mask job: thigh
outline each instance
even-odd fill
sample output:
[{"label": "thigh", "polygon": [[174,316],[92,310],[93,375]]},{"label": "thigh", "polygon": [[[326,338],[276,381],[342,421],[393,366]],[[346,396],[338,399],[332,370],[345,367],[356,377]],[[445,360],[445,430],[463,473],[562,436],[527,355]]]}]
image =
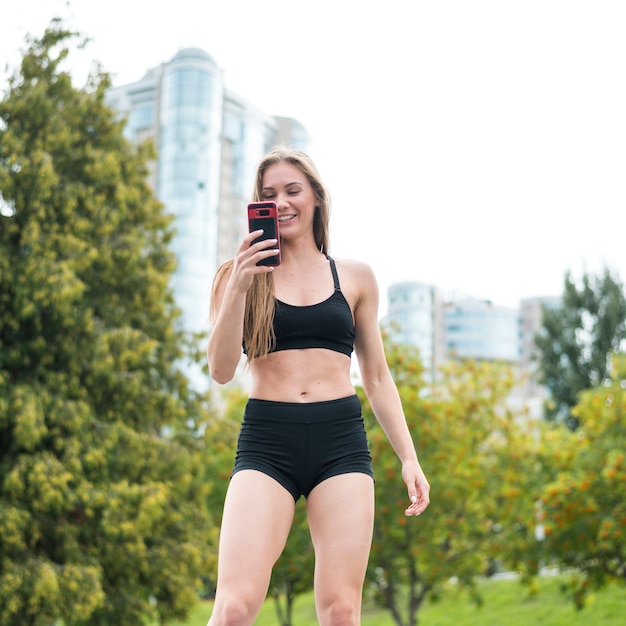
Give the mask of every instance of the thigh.
[{"label": "thigh", "polygon": [[315,551],[316,566],[315,575],[316,601],[323,606],[331,604],[337,596],[360,598],[371,546],[374,516],[374,483],[372,477],[363,473],[346,473],[329,478],[316,486],[311,492],[307,501],[308,522]]},{"label": "thigh", "polygon": [[224,597],[231,600],[235,596],[243,602],[261,605],[267,594],[272,568],[284,548],[293,520],[295,505],[292,495],[274,479],[256,470],[241,470],[232,477],[225,500],[220,536],[216,606]]}]

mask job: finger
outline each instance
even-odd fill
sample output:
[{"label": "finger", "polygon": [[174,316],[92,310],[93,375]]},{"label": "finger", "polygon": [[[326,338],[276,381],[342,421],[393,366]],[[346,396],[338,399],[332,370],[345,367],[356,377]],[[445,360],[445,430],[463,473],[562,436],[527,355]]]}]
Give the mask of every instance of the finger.
[{"label": "finger", "polygon": [[420,498],[421,491],[418,479],[413,479],[406,482],[409,499],[412,504],[415,504]]},{"label": "finger", "polygon": [[240,250],[244,250],[250,248],[252,244],[252,242],[263,234],[263,229],[259,229],[254,231],[249,232],[241,241]]},{"label": "finger", "polygon": [[278,257],[279,253],[279,249],[275,248],[267,248],[254,253],[251,258],[253,262],[257,265],[262,261],[269,258],[274,257]]},{"label": "finger", "polygon": [[250,246],[250,250],[256,251],[259,250],[265,250],[271,248],[275,248],[278,242],[276,239],[267,239],[255,243]]},{"label": "finger", "polygon": [[428,506],[427,502],[419,501],[410,505],[405,511],[405,515],[410,516],[417,516],[421,514],[426,508]]},{"label": "finger", "polygon": [[249,232],[244,239],[248,241],[252,241],[263,234],[264,230],[262,229],[263,228],[252,231]]},{"label": "finger", "polygon": [[409,496],[411,503],[405,511],[405,515],[419,515],[426,509],[429,504],[429,497],[427,491],[418,490],[417,486],[413,486],[409,488]]},{"label": "finger", "polygon": [[[411,504],[409,506],[405,511],[406,516],[407,515],[414,515],[417,507],[418,502],[418,498],[416,494],[414,489],[410,489],[409,491]],[[413,494],[411,494],[411,491],[413,491]]]}]

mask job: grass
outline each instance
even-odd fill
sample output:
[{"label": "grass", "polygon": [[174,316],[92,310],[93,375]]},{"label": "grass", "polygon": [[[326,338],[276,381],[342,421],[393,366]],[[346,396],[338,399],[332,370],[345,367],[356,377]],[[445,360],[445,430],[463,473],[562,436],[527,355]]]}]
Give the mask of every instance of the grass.
[{"label": "grass", "polygon": [[[549,577],[538,580],[538,593],[530,596],[527,589],[515,580],[492,580],[479,583],[484,602],[483,607],[476,607],[469,599],[467,594],[450,587],[440,601],[435,603],[427,602],[418,613],[418,626],[586,626],[598,624],[605,626],[623,626],[626,622],[626,590],[624,586],[612,585],[590,595],[587,606],[581,611],[576,610],[572,602],[561,590],[564,579],[559,577]],[[293,621],[295,626],[317,626],[312,594],[307,594],[298,598],[295,603]],[[390,614],[375,607],[368,606],[363,609],[362,626],[395,626]],[[212,606],[211,602],[203,602],[195,607],[187,622],[173,624],[173,626],[205,626],[210,616]],[[277,626],[277,620],[272,602],[267,600],[254,626]]]}]

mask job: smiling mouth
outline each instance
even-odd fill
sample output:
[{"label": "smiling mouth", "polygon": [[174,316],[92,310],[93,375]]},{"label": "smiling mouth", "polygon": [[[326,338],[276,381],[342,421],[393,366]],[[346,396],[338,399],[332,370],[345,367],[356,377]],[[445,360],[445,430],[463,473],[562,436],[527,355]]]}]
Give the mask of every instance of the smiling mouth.
[{"label": "smiling mouth", "polygon": [[278,222],[281,223],[287,222],[290,221],[295,218],[295,215],[285,215],[283,216],[279,216],[278,218]]}]

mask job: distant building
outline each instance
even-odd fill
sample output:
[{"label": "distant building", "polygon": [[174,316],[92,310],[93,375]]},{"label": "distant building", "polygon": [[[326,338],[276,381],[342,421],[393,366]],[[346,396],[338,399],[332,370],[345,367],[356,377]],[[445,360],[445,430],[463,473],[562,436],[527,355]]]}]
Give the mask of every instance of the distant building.
[{"label": "distant building", "polygon": [[508,400],[526,408],[531,416],[540,417],[547,392],[539,380],[535,336],[541,329],[543,307],[552,308],[560,306],[560,297],[541,297],[522,299],[519,308],[499,306],[489,301],[463,296],[444,297],[439,289],[431,285],[415,281],[407,281],[391,285],[388,290],[388,313],[384,321],[393,341],[418,347],[429,380],[435,380],[440,367],[447,359],[468,359],[505,362],[512,367],[518,381]]},{"label": "distant building", "polygon": [[[126,136],[135,143],[150,138],[154,141],[158,157],[151,170],[149,181],[156,195],[175,218],[176,234],[172,246],[178,263],[172,279],[175,299],[183,314],[183,326],[190,331],[206,330],[212,277],[220,263],[233,255],[247,227],[245,206],[252,192],[254,170],[262,155],[273,145],[284,144],[306,150],[308,146],[308,134],[298,121],[266,114],[225,88],[222,71],[208,54],[199,48],[182,49],[169,61],[150,70],[137,82],[112,89],[107,96],[109,104],[127,117]],[[193,381],[199,388],[208,385],[207,377],[199,372],[190,372]]]},{"label": "distant building", "polygon": [[388,313],[384,321],[392,340],[397,343],[415,346],[419,349],[421,359],[428,377],[432,380],[437,369],[441,364],[444,357],[443,316],[443,303],[441,293],[438,289],[431,285],[413,281],[392,284],[387,291],[388,305]]},{"label": "distant building", "polygon": [[458,358],[519,363],[521,357],[519,309],[495,305],[490,301],[467,298],[446,303],[444,313],[444,331],[446,354]]},{"label": "distant building", "polygon": [[521,331],[521,369],[526,375],[523,391],[523,395],[527,398],[539,398],[542,403],[546,396],[546,390],[540,381],[538,365],[538,357],[535,339],[536,335],[541,331],[542,325],[544,308],[549,309],[555,309],[561,306],[562,301],[560,297],[534,297],[522,299],[520,309]]},{"label": "distant building", "polygon": [[444,360],[452,358],[486,360],[500,360],[512,363],[519,363],[521,357],[519,309],[494,305],[489,301],[475,299],[467,297],[446,299],[440,290],[433,286],[418,282],[402,282],[391,285],[388,290],[388,312],[385,322],[390,329],[391,336],[395,341],[419,347],[422,360],[427,370],[433,370],[439,367]]}]

